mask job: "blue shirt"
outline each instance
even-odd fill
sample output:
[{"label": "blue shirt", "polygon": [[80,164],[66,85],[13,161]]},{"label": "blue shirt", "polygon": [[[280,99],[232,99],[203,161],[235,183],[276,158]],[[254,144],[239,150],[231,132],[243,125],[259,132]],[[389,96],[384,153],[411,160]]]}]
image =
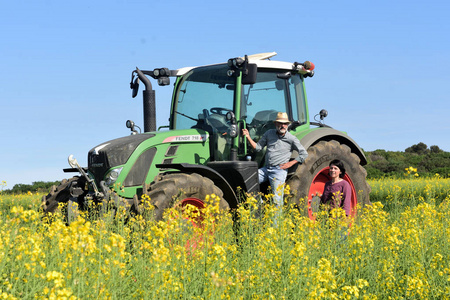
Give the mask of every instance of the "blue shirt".
[{"label": "blue shirt", "polygon": [[257,151],[261,151],[267,145],[267,151],[266,155],[265,162],[266,167],[278,166],[285,163],[289,162],[293,149],[297,151],[299,155],[295,158],[299,163],[303,163],[308,156],[307,152],[300,142],[295,136],[288,132],[287,132],[282,136],[278,135],[276,128],[266,131],[262,137],[258,142],[255,149]]}]

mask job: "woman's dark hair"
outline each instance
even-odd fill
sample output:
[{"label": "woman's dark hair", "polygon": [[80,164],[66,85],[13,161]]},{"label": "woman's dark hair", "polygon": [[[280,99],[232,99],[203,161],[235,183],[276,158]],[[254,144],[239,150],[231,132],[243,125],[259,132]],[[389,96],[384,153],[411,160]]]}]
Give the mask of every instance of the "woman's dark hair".
[{"label": "woman's dark hair", "polygon": [[341,174],[339,174],[339,177],[342,178],[345,176],[345,171],[346,173],[344,165],[340,160],[336,159],[334,160],[333,160],[329,163],[329,167],[331,167],[331,165],[333,165],[339,168],[341,172]]}]

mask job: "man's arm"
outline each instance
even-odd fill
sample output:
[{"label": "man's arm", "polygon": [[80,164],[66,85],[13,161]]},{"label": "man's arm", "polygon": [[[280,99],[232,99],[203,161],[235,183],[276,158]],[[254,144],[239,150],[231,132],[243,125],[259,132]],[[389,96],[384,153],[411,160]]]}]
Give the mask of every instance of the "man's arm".
[{"label": "man's arm", "polygon": [[297,151],[299,155],[293,160],[290,161],[284,164],[281,164],[280,167],[282,169],[287,169],[298,163],[303,163],[307,157],[308,155],[307,151],[305,149],[301,144],[299,140],[294,136],[292,136],[292,142],[293,140],[292,147],[293,149]]},{"label": "man's arm", "polygon": [[292,160],[286,163],[280,165],[280,168],[283,169],[288,169],[294,165],[298,163],[299,162],[295,159],[293,160]]},{"label": "man's arm", "polygon": [[249,133],[247,129],[243,128],[245,129],[242,129],[242,134],[245,136],[252,147],[254,149],[256,149],[256,142],[251,138]]},{"label": "man's arm", "polygon": [[301,145],[300,141],[295,137],[294,138],[293,147],[298,153],[299,154],[297,158],[294,159],[300,163],[303,163],[306,159],[308,155],[308,153],[305,148]]}]

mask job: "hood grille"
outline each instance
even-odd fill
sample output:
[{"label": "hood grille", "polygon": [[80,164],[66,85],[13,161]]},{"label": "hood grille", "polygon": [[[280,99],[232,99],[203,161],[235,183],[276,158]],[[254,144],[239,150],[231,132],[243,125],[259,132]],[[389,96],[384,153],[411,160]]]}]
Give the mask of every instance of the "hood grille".
[{"label": "hood grille", "polygon": [[155,136],[154,134],[141,134],[137,135],[131,135],[106,142],[95,147],[88,152],[88,169],[94,176],[96,181],[99,182],[104,179],[105,173],[111,168],[125,164],[136,148],[144,141]]}]

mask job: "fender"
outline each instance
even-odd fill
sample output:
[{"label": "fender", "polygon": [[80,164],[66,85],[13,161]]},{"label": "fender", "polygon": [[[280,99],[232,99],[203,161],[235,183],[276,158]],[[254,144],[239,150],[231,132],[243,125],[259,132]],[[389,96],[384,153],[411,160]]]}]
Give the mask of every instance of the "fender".
[{"label": "fender", "polygon": [[326,141],[335,140],[342,144],[344,144],[350,147],[352,152],[356,154],[360,159],[360,165],[367,165],[367,160],[363,151],[359,146],[354,140],[344,133],[335,129],[331,128],[319,128],[311,131],[300,139],[301,144],[307,149],[312,146],[316,144],[320,141]]},{"label": "fender", "polygon": [[212,180],[218,188],[219,187],[223,192],[225,200],[226,200],[231,208],[236,208],[238,203],[237,197],[231,186],[223,176],[213,169],[203,165],[199,165],[184,163],[174,163],[172,164],[160,164],[154,165],[158,168],[176,169],[184,173],[196,173]]}]

